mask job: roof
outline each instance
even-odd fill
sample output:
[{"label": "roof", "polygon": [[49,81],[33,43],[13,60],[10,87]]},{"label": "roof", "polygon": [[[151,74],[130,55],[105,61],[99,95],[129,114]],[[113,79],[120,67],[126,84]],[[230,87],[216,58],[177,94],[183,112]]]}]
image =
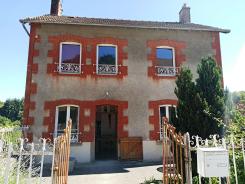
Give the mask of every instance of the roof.
[{"label": "roof", "polygon": [[146,21],[130,20],[112,19],[80,17],[66,16],[42,15],[44,16],[31,17],[23,19],[20,20],[21,23],[31,23],[52,24],[57,24],[78,25],[84,25],[103,26],[118,27],[135,28],[156,29],[178,30],[184,30],[205,31],[212,31],[217,32],[228,33],[231,31],[227,29],[223,29],[215,27],[197,24],[191,23],[169,22]]}]

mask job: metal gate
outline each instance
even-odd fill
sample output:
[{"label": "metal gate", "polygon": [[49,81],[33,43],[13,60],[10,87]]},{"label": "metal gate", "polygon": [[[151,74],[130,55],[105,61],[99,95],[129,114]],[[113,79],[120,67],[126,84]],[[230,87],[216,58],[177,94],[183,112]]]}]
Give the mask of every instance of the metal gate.
[{"label": "metal gate", "polygon": [[54,139],[54,152],[53,157],[52,176],[52,184],[67,184],[69,167],[70,147],[71,132],[72,122],[70,119],[68,122],[68,125],[66,129],[64,129],[64,133],[60,136]]},{"label": "metal gate", "polygon": [[185,183],[192,184],[191,162],[190,145],[190,141],[189,143],[190,138],[188,133],[184,135],[181,134],[176,132],[175,127],[168,123],[167,118],[163,117],[163,184],[183,184]]}]

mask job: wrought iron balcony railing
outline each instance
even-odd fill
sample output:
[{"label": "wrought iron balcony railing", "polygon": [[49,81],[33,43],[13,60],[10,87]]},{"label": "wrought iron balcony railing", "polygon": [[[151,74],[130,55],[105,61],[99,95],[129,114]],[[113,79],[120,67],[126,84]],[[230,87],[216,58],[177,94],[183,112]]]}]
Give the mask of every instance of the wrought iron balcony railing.
[{"label": "wrought iron balcony railing", "polygon": [[97,67],[97,74],[113,75],[117,74],[117,65],[112,65],[102,64],[98,64]]},{"label": "wrought iron balcony railing", "polygon": [[[71,143],[78,143],[79,141],[79,135],[82,134],[77,131],[78,130],[72,129],[71,136]],[[54,135],[59,136],[63,134],[65,132],[61,131],[60,131],[56,134],[52,133]]]},{"label": "wrought iron balcony railing", "polygon": [[179,72],[179,67],[163,66],[155,66],[156,72],[157,75],[160,76],[176,76]]},{"label": "wrought iron balcony railing", "polygon": [[57,71],[61,73],[64,73],[77,74],[81,72],[81,66],[80,64],[70,63],[64,63],[60,64],[57,64]]}]

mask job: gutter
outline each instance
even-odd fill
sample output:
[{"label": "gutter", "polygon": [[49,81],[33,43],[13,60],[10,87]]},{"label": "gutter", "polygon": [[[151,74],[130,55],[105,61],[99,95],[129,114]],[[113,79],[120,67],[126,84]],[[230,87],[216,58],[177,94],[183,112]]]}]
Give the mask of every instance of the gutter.
[{"label": "gutter", "polygon": [[26,27],[25,22],[20,21],[22,25],[22,26],[29,37],[30,37],[30,33]]}]

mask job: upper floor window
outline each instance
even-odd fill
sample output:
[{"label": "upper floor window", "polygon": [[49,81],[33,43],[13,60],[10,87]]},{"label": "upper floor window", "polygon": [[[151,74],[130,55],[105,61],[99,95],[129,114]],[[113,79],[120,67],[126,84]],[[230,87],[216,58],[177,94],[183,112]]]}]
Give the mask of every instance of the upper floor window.
[{"label": "upper floor window", "polygon": [[172,105],[162,105],[160,106],[159,107],[159,112],[160,128],[160,138],[163,138],[163,117],[166,117],[168,119],[169,123],[171,123],[172,125],[174,118],[175,115],[176,117],[176,106]]},{"label": "upper floor window", "polygon": [[174,49],[170,47],[157,47],[156,50],[156,66],[155,64],[156,70],[156,74],[160,76],[175,76],[177,71],[176,67],[175,66],[175,58]]},{"label": "upper floor window", "polygon": [[117,46],[113,45],[98,45],[97,48],[97,59],[96,70],[97,74],[108,75],[114,75],[118,73],[117,56]]},{"label": "upper floor window", "polygon": [[78,43],[63,42],[60,46],[60,59],[58,68],[59,72],[64,73],[72,74],[81,73],[81,45]]},{"label": "upper floor window", "polygon": [[63,106],[60,106],[56,107],[56,115],[55,130],[54,134],[56,138],[58,136],[63,133],[64,133],[64,130],[67,126],[68,120],[71,119],[72,121],[71,139],[72,142],[78,142],[78,132],[79,126],[78,128],[79,122],[79,107],[71,105],[67,105]]}]

